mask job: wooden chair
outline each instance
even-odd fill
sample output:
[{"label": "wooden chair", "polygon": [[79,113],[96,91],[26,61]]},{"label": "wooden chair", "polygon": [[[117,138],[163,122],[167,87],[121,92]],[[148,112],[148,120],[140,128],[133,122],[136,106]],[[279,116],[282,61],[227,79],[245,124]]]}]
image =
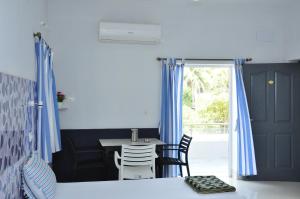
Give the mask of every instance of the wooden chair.
[{"label": "wooden chair", "polygon": [[[183,135],[179,144],[165,144],[163,150],[166,151],[177,151],[177,157],[160,157],[159,159],[159,163],[161,166],[166,165],[178,165],[180,169],[180,173],[181,177],[183,176],[182,167],[182,166],[186,166],[188,176],[190,176],[190,173],[188,159],[188,153],[190,144],[193,138],[186,135]],[[182,155],[184,155],[184,160],[182,160]]]},{"label": "wooden chair", "polygon": [[[75,181],[81,181],[79,174],[80,173],[84,171],[89,171],[94,170],[99,172],[104,169],[104,160],[99,157],[103,157],[102,151],[93,149],[77,149],[74,144],[72,138],[65,136],[64,138],[68,147],[70,151],[70,157],[72,161],[72,170],[71,168],[72,174],[72,179]],[[83,158],[87,156],[90,158]]]},{"label": "wooden chair", "polygon": [[[130,179],[142,179],[155,178],[155,160],[157,157],[156,152],[155,154],[156,145],[145,145],[147,146],[141,145],[122,145],[121,157],[117,151],[115,151],[115,157],[114,155],[115,164],[119,171],[119,180]],[[120,159],[120,163],[119,165],[119,161]]]}]

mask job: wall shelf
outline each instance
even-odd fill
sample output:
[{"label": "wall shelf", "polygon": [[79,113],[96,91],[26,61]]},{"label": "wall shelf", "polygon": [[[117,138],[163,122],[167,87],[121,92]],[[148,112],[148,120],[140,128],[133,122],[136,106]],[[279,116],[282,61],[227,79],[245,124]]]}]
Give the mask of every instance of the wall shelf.
[{"label": "wall shelf", "polygon": [[67,110],[68,108],[68,107],[65,102],[58,102],[58,110],[63,111],[63,110]]}]

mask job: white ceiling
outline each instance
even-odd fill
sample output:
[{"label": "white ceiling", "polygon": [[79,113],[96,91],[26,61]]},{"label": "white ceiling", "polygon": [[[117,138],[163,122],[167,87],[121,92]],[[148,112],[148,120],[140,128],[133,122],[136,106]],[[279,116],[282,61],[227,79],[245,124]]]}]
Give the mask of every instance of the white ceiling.
[{"label": "white ceiling", "polygon": [[[275,3],[285,4],[290,3],[296,2],[299,0],[198,0],[197,2],[202,3],[267,3],[271,5]],[[193,0],[172,0],[175,1],[182,1],[184,2],[189,1],[196,2]]]},{"label": "white ceiling", "polygon": [[170,6],[178,5],[199,6],[216,6],[220,5],[225,6],[251,5],[255,6],[260,5],[261,5],[265,7],[271,7],[278,6],[291,7],[297,4],[300,0],[200,0],[196,1],[192,0],[88,0],[91,1],[102,1],[108,3],[108,2],[117,4],[120,3],[124,3],[126,2],[135,4],[154,5],[154,4],[158,6],[167,4]]},{"label": "white ceiling", "polygon": [[[126,0],[129,1],[133,1],[146,2],[151,3],[149,2],[155,3],[153,2],[159,3],[157,2],[163,3],[161,2],[176,3],[184,3],[203,4],[233,4],[231,3],[238,4],[246,4],[244,3],[251,4],[268,4],[271,6],[276,4],[276,5],[280,4],[281,5],[290,5],[299,2],[299,0]],[[116,0],[114,1],[118,1],[120,0]]]}]

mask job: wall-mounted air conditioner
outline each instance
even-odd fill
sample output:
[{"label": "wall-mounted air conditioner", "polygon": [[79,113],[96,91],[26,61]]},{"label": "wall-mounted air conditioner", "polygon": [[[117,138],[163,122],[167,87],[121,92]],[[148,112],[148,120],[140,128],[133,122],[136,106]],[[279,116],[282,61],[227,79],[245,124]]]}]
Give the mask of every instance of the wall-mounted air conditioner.
[{"label": "wall-mounted air conditioner", "polygon": [[113,42],[128,43],[149,44],[156,44],[160,43],[161,37],[161,27],[160,25],[148,24],[140,24],[122,23],[118,23],[100,22],[99,31],[99,40],[102,42]]}]

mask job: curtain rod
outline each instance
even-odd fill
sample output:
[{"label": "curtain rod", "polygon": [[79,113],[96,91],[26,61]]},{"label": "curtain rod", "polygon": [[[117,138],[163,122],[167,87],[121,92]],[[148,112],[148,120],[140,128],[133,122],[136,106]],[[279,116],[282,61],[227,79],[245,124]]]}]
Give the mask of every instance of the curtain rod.
[{"label": "curtain rod", "polygon": [[41,39],[41,33],[39,32],[35,32],[37,33],[33,33],[33,37],[39,37],[37,38]]},{"label": "curtain rod", "polygon": [[[180,58],[176,58],[174,59],[179,60],[194,61],[233,61],[236,59],[202,59],[196,58],[198,59],[194,58],[185,58],[187,59]],[[167,58],[159,57],[158,56],[157,61],[166,60],[167,60]],[[245,58],[245,61],[248,62],[252,61],[252,58]]]}]

